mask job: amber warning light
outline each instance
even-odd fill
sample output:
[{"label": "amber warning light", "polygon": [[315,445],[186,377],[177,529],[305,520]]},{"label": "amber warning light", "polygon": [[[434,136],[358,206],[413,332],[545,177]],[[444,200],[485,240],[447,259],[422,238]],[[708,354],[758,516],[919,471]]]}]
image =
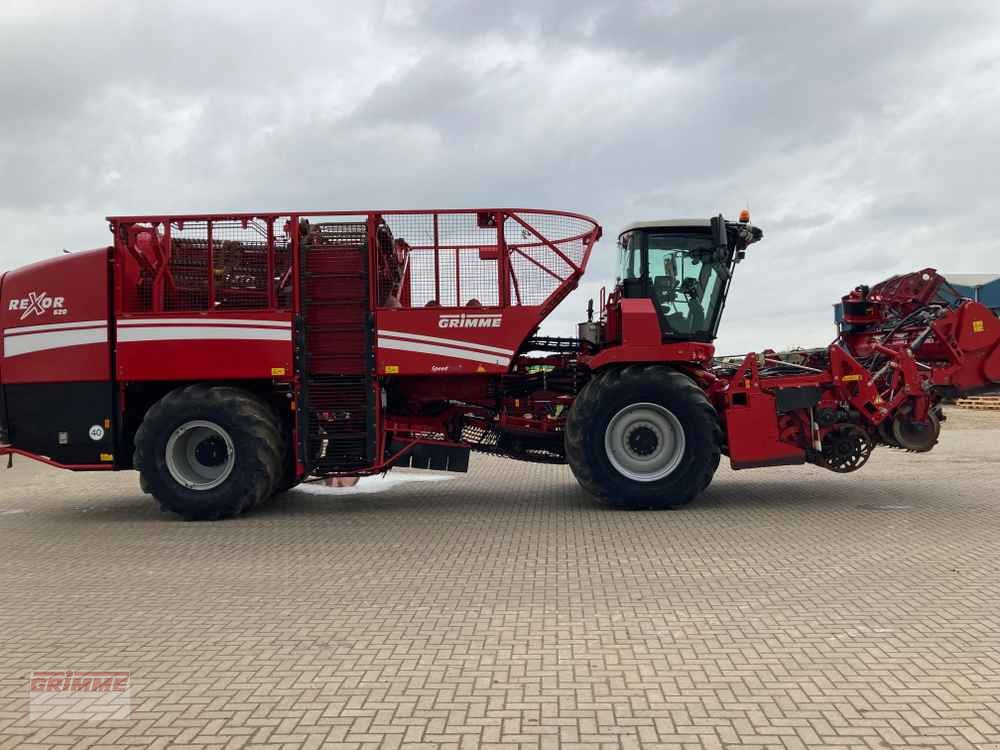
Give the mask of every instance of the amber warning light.
[{"label": "amber warning light", "polygon": [[750,223],[750,214],[749,209],[746,208],[740,211],[739,218],[740,223]]}]

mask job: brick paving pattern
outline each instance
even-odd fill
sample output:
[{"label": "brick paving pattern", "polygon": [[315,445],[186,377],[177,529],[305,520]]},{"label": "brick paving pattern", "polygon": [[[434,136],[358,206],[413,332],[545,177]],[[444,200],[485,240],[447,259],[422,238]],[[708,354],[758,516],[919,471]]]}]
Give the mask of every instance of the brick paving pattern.
[{"label": "brick paving pattern", "polygon": [[[602,509],[578,488],[567,469],[475,457],[471,474],[447,481],[408,482],[381,492],[324,496],[296,490],[249,517],[217,524],[183,523],[156,511],[130,475],[71,475],[19,460],[12,472],[0,471],[0,749],[55,747],[298,747],[753,748],[930,746],[999,748],[1000,740],[1000,416],[953,412],[940,447],[926,457],[879,449],[869,466],[853,476],[837,476],[808,466],[720,473],[705,496],[683,512],[635,513]],[[30,721],[26,678],[33,669],[131,669],[131,714],[127,721]]]}]

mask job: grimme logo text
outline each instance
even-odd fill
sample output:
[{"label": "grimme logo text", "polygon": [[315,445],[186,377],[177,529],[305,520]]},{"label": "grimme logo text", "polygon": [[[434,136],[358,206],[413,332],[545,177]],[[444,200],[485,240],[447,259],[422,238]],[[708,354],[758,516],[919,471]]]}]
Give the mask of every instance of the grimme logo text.
[{"label": "grimme logo text", "polygon": [[31,675],[29,688],[31,692],[123,692],[129,689],[130,672],[126,671],[83,671],[60,670],[56,671],[35,671]]},{"label": "grimme logo text", "polygon": [[46,292],[31,292],[24,298],[10,300],[9,311],[21,311],[20,321],[32,315],[41,316],[52,310],[53,316],[62,316],[67,314],[64,297],[52,297]]},{"label": "grimme logo text", "polygon": [[477,314],[463,314],[453,315],[442,315],[439,319],[439,328],[499,328],[501,325],[501,315]]},{"label": "grimme logo text", "polygon": [[131,691],[130,672],[122,670],[118,671],[36,670],[30,674],[29,687],[29,717],[32,721],[43,720],[72,720],[93,722],[128,719],[131,706]]}]

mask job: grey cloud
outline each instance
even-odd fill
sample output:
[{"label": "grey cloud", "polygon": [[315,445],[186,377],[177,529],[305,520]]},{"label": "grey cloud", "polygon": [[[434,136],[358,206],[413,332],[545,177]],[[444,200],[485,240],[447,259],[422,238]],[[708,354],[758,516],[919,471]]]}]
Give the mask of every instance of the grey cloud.
[{"label": "grey cloud", "polygon": [[388,0],[377,4],[306,2],[291,9],[263,3],[22,3],[0,10],[0,203],[7,231],[0,243],[0,267],[9,267],[68,248],[106,243],[103,215],[117,213],[527,204],[581,211],[598,217],[607,231],[584,285],[550,320],[549,330],[565,333],[614,272],[613,236],[628,219],[737,212],[747,200],[766,235],[739,270],[719,343],[722,350],[825,343],[832,335],[830,305],[853,285],[929,264],[962,271],[996,270],[995,244],[981,229],[1000,192],[1000,152],[993,135],[1000,112],[1000,26],[996,4],[716,2],[482,2]]}]

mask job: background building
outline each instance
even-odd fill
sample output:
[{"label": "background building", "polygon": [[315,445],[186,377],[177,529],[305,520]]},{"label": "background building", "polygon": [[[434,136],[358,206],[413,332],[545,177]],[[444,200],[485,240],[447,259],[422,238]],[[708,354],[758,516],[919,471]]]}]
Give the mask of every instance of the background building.
[{"label": "background building", "polygon": [[996,312],[1000,312],[1000,274],[952,274],[944,273],[945,279],[963,296],[974,299],[991,308]]},{"label": "background building", "polygon": [[[1000,316],[1000,274],[994,274],[942,273],[944,277],[960,296],[973,299],[989,307]],[[842,305],[838,303],[834,305],[835,323],[839,324],[842,319]]]}]

